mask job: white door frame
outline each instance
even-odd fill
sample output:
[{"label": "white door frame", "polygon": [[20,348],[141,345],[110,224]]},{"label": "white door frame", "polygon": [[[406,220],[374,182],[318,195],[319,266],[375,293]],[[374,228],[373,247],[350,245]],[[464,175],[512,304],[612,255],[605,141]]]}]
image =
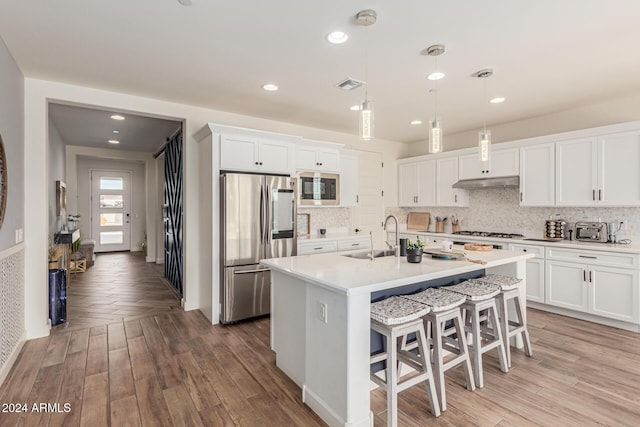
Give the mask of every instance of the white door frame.
[{"label": "white door frame", "polygon": [[[93,252],[128,251],[131,249],[131,221],[132,175],[131,171],[118,170],[90,169],[91,181],[91,193],[90,198],[91,210],[91,234],[96,243]],[[101,190],[99,182],[101,177],[123,178],[123,186],[122,190],[116,189]],[[122,206],[100,207],[100,194],[118,196],[122,196]],[[106,232],[117,233],[121,233],[122,238],[119,244],[118,242],[109,243],[107,236],[103,242],[101,234]],[[115,214],[112,225],[108,223],[102,224],[101,215],[108,215]],[[118,222],[117,218],[118,213],[120,217]]]}]

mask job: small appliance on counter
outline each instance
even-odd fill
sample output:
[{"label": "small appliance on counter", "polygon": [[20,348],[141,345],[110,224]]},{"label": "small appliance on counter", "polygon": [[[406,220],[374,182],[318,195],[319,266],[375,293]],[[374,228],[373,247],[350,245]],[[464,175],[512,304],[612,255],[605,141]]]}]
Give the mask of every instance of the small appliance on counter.
[{"label": "small appliance on counter", "polygon": [[592,222],[582,221],[580,222],[576,222],[575,227],[575,240],[580,241],[586,241],[603,243],[607,243],[609,240],[609,236],[607,223],[601,222]]},{"label": "small appliance on counter", "polygon": [[544,236],[545,239],[564,239],[566,235],[566,228],[567,222],[561,219],[550,219],[545,221]]}]

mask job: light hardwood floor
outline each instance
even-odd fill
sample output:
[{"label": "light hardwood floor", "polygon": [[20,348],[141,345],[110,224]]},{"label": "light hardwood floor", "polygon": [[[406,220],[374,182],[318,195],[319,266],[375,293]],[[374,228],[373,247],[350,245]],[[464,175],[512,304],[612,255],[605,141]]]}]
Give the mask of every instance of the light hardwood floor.
[{"label": "light hardwood floor", "polygon": [[[269,318],[227,326],[211,326],[199,311],[187,312],[167,308],[165,312],[132,319],[112,321],[108,325],[62,329],[48,337],[27,342],[6,381],[0,389],[0,403],[41,403],[70,403],[69,413],[0,414],[0,426],[92,426],[320,426],[324,423],[301,402],[300,389],[275,367],[275,355],[269,348]],[[447,371],[448,410],[437,420],[429,414],[425,388],[419,385],[399,395],[399,423],[403,426],[445,425],[450,426],[587,426],[591,425],[640,426],[640,335],[530,309],[528,313],[534,356],[528,359],[516,350],[513,354],[513,368],[506,374],[499,371],[497,358],[490,353],[485,359],[485,388],[471,392],[464,389],[462,369]],[[376,426],[384,426],[386,418],[385,392],[374,390],[370,393]]]}]

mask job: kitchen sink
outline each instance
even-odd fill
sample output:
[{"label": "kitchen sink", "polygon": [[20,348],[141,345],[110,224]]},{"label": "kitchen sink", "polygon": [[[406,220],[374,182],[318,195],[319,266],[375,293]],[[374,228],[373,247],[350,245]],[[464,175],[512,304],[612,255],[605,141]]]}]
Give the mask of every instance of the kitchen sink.
[{"label": "kitchen sink", "polygon": [[[395,252],[392,250],[375,250],[374,249],[373,254],[374,259],[377,258],[390,256],[394,256]],[[358,252],[360,253],[347,254],[342,256],[349,257],[359,259],[370,259],[371,255],[371,252]]]}]

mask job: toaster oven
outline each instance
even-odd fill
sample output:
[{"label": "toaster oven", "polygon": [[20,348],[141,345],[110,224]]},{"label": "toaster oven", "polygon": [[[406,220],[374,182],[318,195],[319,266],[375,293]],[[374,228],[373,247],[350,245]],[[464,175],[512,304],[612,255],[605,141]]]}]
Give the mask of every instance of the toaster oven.
[{"label": "toaster oven", "polygon": [[575,239],[579,241],[587,241],[605,243],[608,241],[608,235],[607,224],[603,222],[576,222],[575,227]]}]

